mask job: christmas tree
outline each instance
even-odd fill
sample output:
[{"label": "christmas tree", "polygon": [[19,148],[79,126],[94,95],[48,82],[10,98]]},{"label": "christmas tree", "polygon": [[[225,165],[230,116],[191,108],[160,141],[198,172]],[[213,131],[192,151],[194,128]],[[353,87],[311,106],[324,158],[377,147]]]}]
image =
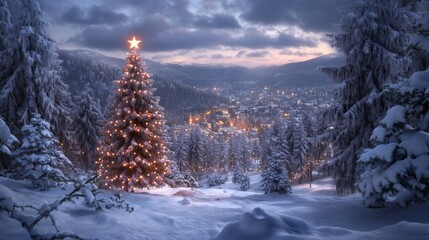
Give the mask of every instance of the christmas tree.
[{"label": "christmas tree", "polygon": [[154,90],[152,86],[153,81],[148,73],[144,69],[142,60],[138,52],[138,45],[139,41],[134,38],[130,42],[131,53],[127,55],[124,73],[122,79],[116,81],[117,88],[112,99],[112,106],[109,119],[105,127],[101,142],[100,152],[101,156],[97,162],[98,166],[98,173],[101,178],[103,187],[112,188],[121,188],[126,191],[132,191],[136,188],[160,187],[164,184],[163,177],[167,172],[168,162],[166,159],[166,147],[164,129],[165,122],[163,112],[163,108],[159,106],[159,98],[153,95]]}]

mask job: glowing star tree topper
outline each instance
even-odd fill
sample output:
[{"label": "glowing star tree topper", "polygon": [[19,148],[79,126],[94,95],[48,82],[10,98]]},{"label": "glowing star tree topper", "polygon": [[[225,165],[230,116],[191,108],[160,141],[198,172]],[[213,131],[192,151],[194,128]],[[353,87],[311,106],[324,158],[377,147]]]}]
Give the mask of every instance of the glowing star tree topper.
[{"label": "glowing star tree topper", "polygon": [[140,40],[138,40],[134,37],[136,36],[133,36],[133,39],[127,41],[130,43],[130,49],[139,49],[139,48],[138,44],[142,41]]}]

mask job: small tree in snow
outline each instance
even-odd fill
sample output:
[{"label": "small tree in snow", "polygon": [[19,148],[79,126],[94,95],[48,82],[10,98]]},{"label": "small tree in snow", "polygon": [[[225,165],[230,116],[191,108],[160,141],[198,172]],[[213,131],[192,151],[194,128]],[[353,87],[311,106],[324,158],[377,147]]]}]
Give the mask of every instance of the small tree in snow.
[{"label": "small tree in snow", "polygon": [[289,182],[288,173],[285,167],[285,162],[281,157],[277,154],[268,160],[268,167],[262,174],[262,189],[264,190],[265,194],[269,193],[276,192],[283,194],[291,192],[291,187]]},{"label": "small tree in snow", "polygon": [[39,117],[41,116],[37,114],[31,118],[30,123],[25,125],[21,128],[22,142],[21,147],[12,153],[16,164],[16,177],[31,180],[34,186],[43,190],[56,186],[61,183],[68,181],[61,169],[65,167],[70,167],[71,163],[58,148],[58,141],[53,135],[50,130],[50,124]]},{"label": "small tree in snow", "polygon": [[243,169],[242,169],[238,167],[237,166],[234,172],[233,171],[232,183],[240,183],[241,179],[244,175],[244,173]]},{"label": "small tree in snow", "polygon": [[240,191],[247,191],[250,187],[250,180],[249,176],[245,175],[244,174],[240,180]]}]

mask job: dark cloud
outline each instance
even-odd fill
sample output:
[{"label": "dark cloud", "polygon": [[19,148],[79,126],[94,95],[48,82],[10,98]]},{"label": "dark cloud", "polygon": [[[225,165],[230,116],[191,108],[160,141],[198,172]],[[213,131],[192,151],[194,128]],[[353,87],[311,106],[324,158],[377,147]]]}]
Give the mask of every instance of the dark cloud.
[{"label": "dark cloud", "polygon": [[320,32],[336,32],[335,24],[339,21],[341,16],[338,10],[339,7],[346,4],[345,0],[274,0],[236,0],[241,2],[240,7],[246,6],[241,15],[242,18],[247,21],[253,23],[257,23],[265,25],[288,24],[294,25],[300,27],[305,30]]},{"label": "dark cloud", "polygon": [[226,45],[231,46],[253,48],[262,48],[271,47],[275,48],[292,47],[301,47],[303,46],[312,47],[317,45],[317,41],[313,39],[296,37],[292,35],[284,33],[280,33],[279,35],[275,37],[266,35],[266,34],[258,30],[254,29],[247,29],[241,37],[232,38],[227,41]]},{"label": "dark cloud", "polygon": [[[336,15],[337,3],[345,0],[239,0],[212,0],[191,3],[191,0],[96,0],[92,1],[80,0],[66,0],[60,1],[40,0],[42,8],[47,14],[52,25],[57,25],[67,23],[73,26],[68,29],[73,36],[68,40],[74,45],[108,51],[127,49],[127,41],[133,33],[143,39],[143,47],[145,51],[158,52],[177,50],[228,48],[238,50],[237,57],[253,56],[257,55],[245,52],[249,49],[260,50],[267,48],[275,48],[280,49],[292,47],[316,47],[320,40],[311,38],[307,38],[286,33],[268,34],[263,25],[285,24],[301,26],[304,30],[318,31],[329,28],[331,21]],[[216,10],[207,12],[199,11],[197,15],[193,13],[196,7],[202,9],[214,8]],[[258,25],[253,29],[253,22]]]},{"label": "dark cloud", "polygon": [[195,22],[195,26],[202,28],[211,28],[230,29],[237,29],[241,27],[239,23],[236,18],[232,15],[224,14],[215,14],[212,16],[198,16]]},{"label": "dark cloud", "polygon": [[255,51],[245,54],[246,57],[251,58],[261,58],[266,57],[269,53],[269,51]]},{"label": "dark cloud", "polygon": [[213,54],[211,57],[211,59],[225,59],[226,57],[224,55],[220,54]]},{"label": "dark cloud", "polygon": [[146,51],[156,52],[176,50],[209,48],[222,46],[227,47],[242,47],[255,49],[271,47],[275,48],[311,46],[316,46],[317,42],[315,40],[299,38],[285,34],[281,34],[277,37],[272,37],[254,29],[246,31],[242,36],[233,37],[222,32],[202,30],[175,29],[164,22],[155,21],[150,24],[145,23],[129,26],[107,27],[103,26],[99,27],[89,27],[69,40],[87,47],[96,48],[104,50],[119,50],[123,49],[125,40],[130,37],[130,33],[139,33],[143,37],[144,47]]},{"label": "dark cloud", "polygon": [[117,13],[105,7],[101,6],[92,6],[88,11],[84,11],[81,7],[73,6],[67,10],[63,15],[62,20],[67,23],[87,25],[110,24],[119,24],[123,22],[127,19],[124,13]]},{"label": "dark cloud", "polygon": [[236,55],[237,58],[239,58],[243,56],[247,51],[246,51],[240,50],[242,51],[239,51]]}]

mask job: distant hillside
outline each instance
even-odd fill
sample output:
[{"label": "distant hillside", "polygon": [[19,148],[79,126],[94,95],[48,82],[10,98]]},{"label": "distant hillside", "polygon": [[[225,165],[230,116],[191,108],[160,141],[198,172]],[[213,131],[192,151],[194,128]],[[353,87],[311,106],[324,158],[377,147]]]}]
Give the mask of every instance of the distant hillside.
[{"label": "distant hillside", "polygon": [[[115,86],[113,81],[120,78],[122,74],[122,68],[117,65],[123,65],[125,61],[115,58],[111,58],[100,54],[87,51],[72,51],[60,50],[59,55],[63,66],[62,78],[68,85],[73,96],[79,94],[87,82],[94,91],[94,97],[98,99],[103,109],[106,107],[109,94],[113,91]],[[154,74],[154,87],[158,90],[154,93],[161,97],[160,105],[164,107],[167,120],[169,124],[178,123],[183,123],[190,113],[205,111],[207,109],[221,103],[227,103],[227,100],[211,93],[198,90],[173,81],[167,80]]]},{"label": "distant hillside", "polygon": [[[198,65],[164,64],[146,59],[145,61],[149,72],[157,75],[162,78],[193,87],[207,88],[217,86],[228,88],[244,87],[248,83],[257,83],[261,85],[266,85],[275,88],[308,87],[331,85],[332,83],[327,76],[321,73],[317,68],[321,66],[331,66],[342,65],[344,61],[344,56],[337,54],[330,54],[306,61],[276,66],[269,66],[251,69],[234,65]],[[86,50],[70,50],[66,51],[62,50],[72,56],[77,56],[96,60],[97,62],[102,63],[122,69],[124,63],[124,59],[110,57],[94,52]]]},{"label": "distant hillside", "polygon": [[313,87],[324,86],[333,84],[329,77],[317,69],[322,66],[339,66],[344,65],[345,59],[343,55],[337,54],[331,54],[315,58],[307,61],[287,64],[279,66],[273,66],[258,70],[257,73],[260,76],[260,85],[266,85],[272,88],[280,88],[303,87]]},{"label": "distant hillside", "polygon": [[[192,65],[170,64],[165,64],[145,59],[148,71],[153,74],[155,74],[163,78],[177,82],[180,82],[186,85],[205,88],[215,86],[230,86],[235,83],[239,83],[243,81],[248,81],[252,74],[250,70],[241,66],[231,65]],[[107,56],[87,50],[62,50],[62,52],[66,52],[70,55],[89,58],[97,61],[103,63],[122,69],[125,60]]]}]

